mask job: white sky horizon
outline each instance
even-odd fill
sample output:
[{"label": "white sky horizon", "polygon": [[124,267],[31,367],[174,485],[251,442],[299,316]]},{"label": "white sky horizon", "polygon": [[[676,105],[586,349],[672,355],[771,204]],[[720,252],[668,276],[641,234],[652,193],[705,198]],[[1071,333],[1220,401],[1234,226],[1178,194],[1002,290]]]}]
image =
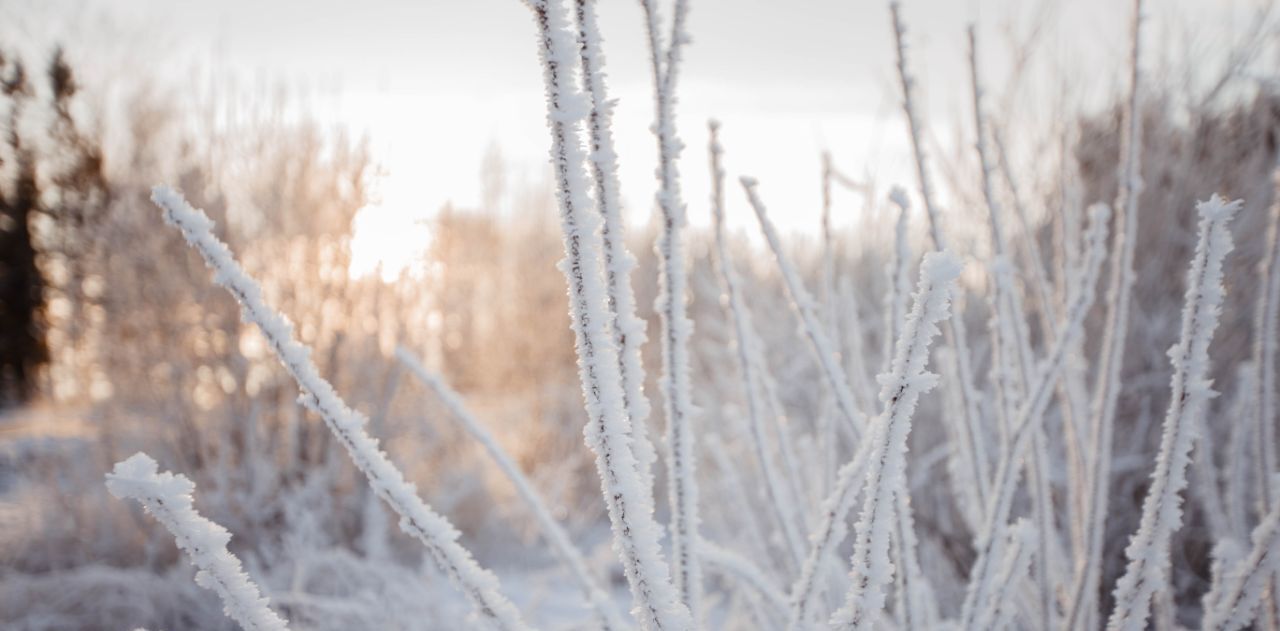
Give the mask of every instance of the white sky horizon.
[{"label": "white sky horizon", "polygon": [[[91,49],[99,23],[156,36],[158,49],[176,53],[156,70],[174,73],[179,84],[189,67],[175,60],[201,60],[230,75],[311,88],[318,95],[312,115],[368,135],[374,160],[384,168],[380,205],[361,212],[353,248],[363,270],[382,260],[389,274],[426,246],[420,222],[446,204],[469,209],[481,206],[481,165],[487,151],[496,143],[514,178],[539,179],[547,170],[548,139],[534,25],[519,0],[341,2],[334,0],[221,1],[169,0],[71,0],[43,5],[28,0],[32,23],[81,35],[72,41]],[[683,193],[692,225],[709,224],[706,121],[721,120],[725,150],[727,214],[732,228],[754,231],[755,221],[735,180],[740,174],[760,178],[763,197],[781,230],[816,233],[821,209],[820,154],[829,149],[838,167],[853,176],[873,175],[882,196],[894,183],[915,190],[907,137],[899,106],[887,1],[808,0],[788,4],[761,0],[691,0],[688,30],[692,36],[679,77],[678,128],[687,145],[681,159]],[[1077,108],[1105,102],[1122,85],[1130,3],[1101,0],[1022,2],[1018,0],[906,1],[902,5],[924,117],[936,144],[952,152],[972,135],[964,31],[969,22],[978,25],[990,114],[998,114],[997,98],[1009,73],[1011,43],[1041,25],[1035,44],[1039,65],[1027,79],[1033,90],[1052,91],[1060,81],[1074,86],[1069,98]],[[652,206],[656,144],[648,129],[653,117],[647,49],[638,1],[599,3],[610,91],[618,101],[614,131],[619,151],[622,192],[631,222],[645,222]],[[1148,2],[1150,50],[1220,53],[1245,28],[1255,1],[1167,0]],[[837,193],[834,216],[837,229],[849,226],[863,205],[855,194]],[[1191,37],[1180,32],[1189,23],[1204,30]],[[664,17],[670,17],[670,2],[660,2]]]}]

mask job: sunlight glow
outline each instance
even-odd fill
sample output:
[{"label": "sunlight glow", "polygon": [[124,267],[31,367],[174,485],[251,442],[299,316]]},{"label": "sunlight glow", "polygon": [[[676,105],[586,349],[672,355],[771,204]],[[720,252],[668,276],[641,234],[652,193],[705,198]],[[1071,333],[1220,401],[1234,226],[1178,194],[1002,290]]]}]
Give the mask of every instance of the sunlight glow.
[{"label": "sunlight glow", "polygon": [[335,117],[358,132],[367,134],[380,169],[374,183],[371,203],[360,211],[354,219],[350,273],[354,278],[377,272],[386,281],[418,268],[431,238],[427,221],[446,204],[474,204],[478,193],[478,172],[483,146],[468,137],[465,127],[439,123],[460,112],[450,112],[451,107],[432,99],[383,94],[353,94],[344,99]]},{"label": "sunlight glow", "polygon": [[[381,276],[388,280],[413,267],[428,245],[428,230],[423,224],[448,204],[460,209],[481,209],[481,170],[487,149],[497,147],[510,180],[530,182],[549,176],[541,101],[515,97],[484,101],[460,92],[444,94],[348,93],[332,117],[357,132],[367,134],[380,166],[373,202],[356,216],[350,275],[363,276],[381,267]],[[889,183],[909,183],[909,146],[897,133],[895,110],[868,115],[842,111],[792,112],[759,112],[733,105],[739,98],[717,99],[714,86],[692,84],[681,102],[678,122],[687,145],[680,159],[689,224],[696,229],[708,227],[710,187],[705,164],[706,120],[715,114],[723,124],[722,140],[732,148],[724,161],[730,178],[725,195],[730,228],[758,239],[757,223],[735,180],[746,173],[762,178],[762,192],[775,209],[774,221],[784,233],[816,234],[819,226],[821,152],[831,148],[839,165],[856,165],[870,155],[878,158],[868,170],[886,190]],[[615,87],[618,100],[613,129],[619,152],[627,157],[619,166],[626,217],[632,225],[644,225],[651,219],[656,155],[649,127],[653,115],[646,84],[621,84]],[[838,190],[833,219],[837,229],[851,227],[864,206],[861,198]],[[867,139],[852,150],[842,150],[843,139]],[[516,207],[482,209],[493,212],[521,209]]]}]

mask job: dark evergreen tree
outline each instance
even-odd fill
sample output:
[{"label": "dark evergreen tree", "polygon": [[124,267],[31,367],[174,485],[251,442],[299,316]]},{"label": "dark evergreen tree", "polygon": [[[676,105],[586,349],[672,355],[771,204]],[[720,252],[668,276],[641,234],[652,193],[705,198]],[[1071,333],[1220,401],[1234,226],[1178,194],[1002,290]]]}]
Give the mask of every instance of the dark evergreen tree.
[{"label": "dark evergreen tree", "polygon": [[35,161],[30,149],[24,144],[17,125],[22,109],[30,103],[31,93],[23,63],[0,54],[0,94],[9,101],[3,140],[6,149],[0,156],[0,171],[9,181],[0,183],[0,408],[25,401],[32,394],[38,369],[49,357],[41,327],[44,282],[37,264],[37,255],[31,232],[31,219],[37,211],[38,197]]},{"label": "dark evergreen tree", "polygon": [[[4,99],[3,149],[0,153],[0,407],[22,403],[34,394],[41,367],[49,361],[47,305],[54,296],[67,302],[65,334],[69,345],[80,345],[86,306],[94,300],[85,292],[85,281],[91,276],[98,250],[97,227],[110,203],[100,143],[78,125],[72,111],[72,100],[77,91],[75,76],[61,48],[56,48],[46,71],[48,102],[39,97],[21,59],[0,53],[0,98]],[[31,108],[45,108],[51,115],[46,129],[34,130],[20,123]],[[52,275],[49,268],[57,266],[61,273]],[[40,134],[37,140],[23,134]]]}]

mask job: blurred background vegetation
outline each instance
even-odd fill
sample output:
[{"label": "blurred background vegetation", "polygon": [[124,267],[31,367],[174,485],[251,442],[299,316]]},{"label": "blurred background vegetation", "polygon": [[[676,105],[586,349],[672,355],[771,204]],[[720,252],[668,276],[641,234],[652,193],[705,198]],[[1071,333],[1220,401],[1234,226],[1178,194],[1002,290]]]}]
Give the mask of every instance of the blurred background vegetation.
[{"label": "blurred background vegetation", "polygon": [[[314,350],[319,368],[352,405],[370,414],[373,432],[433,505],[455,522],[482,561],[539,572],[547,564],[506,485],[426,391],[403,375],[391,355],[399,344],[420,354],[464,394],[583,542],[607,542],[594,470],[581,440],[582,413],[562,276],[554,267],[563,251],[548,183],[511,185],[498,148],[475,170],[483,191],[481,208],[444,207],[430,217],[423,258],[394,278],[351,272],[353,219],[375,200],[380,167],[365,138],[306,116],[306,102],[287,92],[178,91],[147,77],[147,68],[123,68],[109,95],[96,92],[57,41],[23,53],[0,39],[0,409],[0,626],[18,629],[223,628],[228,624],[190,582],[171,542],[155,535],[138,512],[107,497],[100,480],[112,463],[142,449],[197,482],[201,512],[234,532],[233,548],[291,616],[319,628],[399,628],[452,605],[422,597],[431,572],[417,570],[417,547],[404,540],[320,423],[295,403],[296,389],[204,268],[146,200],[152,185],[169,181],[217,221],[219,233]],[[1239,45],[1238,62],[1221,71],[1222,81],[1183,83],[1176,58],[1151,83],[1143,111],[1144,181],[1133,332],[1116,451],[1118,462],[1108,548],[1118,550],[1134,527],[1168,383],[1165,350],[1176,336],[1183,275],[1194,237],[1192,201],[1219,191],[1247,201],[1237,222],[1224,321],[1214,346],[1220,382],[1229,383],[1249,351],[1255,293],[1250,284],[1263,244],[1280,123],[1270,13],[1264,29]],[[1048,274],[1057,279],[1079,236],[1080,207],[1115,198],[1119,106],[1072,112],[1019,138],[1021,152],[1035,157],[1021,193],[1029,214],[1018,241],[1038,243]],[[771,263],[751,239],[739,235],[734,248],[789,418],[807,427],[831,411]],[[742,404],[706,235],[697,233],[691,255],[691,315],[701,431],[723,437],[731,454],[746,453],[734,434]],[[881,306],[892,218],[880,199],[849,197],[835,211],[857,217],[832,243],[842,280],[828,300],[840,306],[842,328],[856,317],[872,357],[883,347]],[[930,575],[963,577],[973,553],[946,486],[921,483],[943,470],[929,455],[947,440],[936,422],[920,422],[911,439],[923,465],[912,472]],[[967,257],[984,259],[984,224],[972,153],[964,141],[938,159],[953,197],[948,221],[962,234]],[[1205,589],[1209,548],[1196,513],[1179,536],[1176,583],[1189,595]],[[637,225],[628,234],[638,259],[637,301],[655,336],[653,226]],[[803,234],[789,244],[816,288],[822,247]],[[703,468],[708,502],[732,493],[712,463]],[[973,300],[961,310],[982,331],[988,306]],[[740,527],[718,514],[705,528],[733,533]],[[990,347],[981,339],[973,341],[983,375]],[[598,545],[595,563],[613,568],[607,545]],[[955,601],[958,590],[939,580],[939,599]],[[931,398],[920,416],[936,418],[942,403]],[[359,607],[374,594],[389,594],[381,607]],[[728,150],[748,130],[726,130]],[[665,425],[655,405],[654,433]],[[978,289],[983,274],[965,278]],[[702,199],[689,212],[706,213]]]}]

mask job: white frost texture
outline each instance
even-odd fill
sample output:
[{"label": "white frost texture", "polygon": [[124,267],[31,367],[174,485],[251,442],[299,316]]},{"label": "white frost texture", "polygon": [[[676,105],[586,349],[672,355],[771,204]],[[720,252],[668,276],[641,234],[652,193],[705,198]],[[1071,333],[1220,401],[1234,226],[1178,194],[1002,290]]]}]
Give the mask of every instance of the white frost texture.
[{"label": "white frost texture", "polygon": [[867,437],[870,446],[861,517],[856,525],[851,577],[852,584],[844,605],[831,619],[832,628],[869,628],[868,623],[886,605],[883,587],[892,583],[894,569],[889,556],[890,532],[895,526],[895,497],[906,492],[905,475],[907,440],[911,427],[911,419],[920,395],[936,386],[939,377],[926,371],[931,340],[939,333],[938,324],[949,317],[951,294],[962,269],[959,259],[949,252],[925,254],[912,308],[904,322],[891,372],[880,376],[880,399],[885,409],[872,425]]},{"label": "white frost texture", "polygon": [[288,627],[286,621],[268,606],[268,600],[261,595],[258,588],[243,570],[241,562],[226,549],[232,535],[225,529],[200,515],[193,506],[194,483],[182,475],[159,471],[156,461],[144,453],[138,453],[118,463],[106,477],[107,488],[117,499],[132,499],[138,501],[144,509],[172,533],[178,545],[198,569],[195,579],[197,584],[218,594],[224,605],[224,613],[247,631],[285,631]]},{"label": "white frost texture", "polygon": [[501,592],[496,577],[479,566],[468,551],[457,542],[459,533],[447,519],[433,511],[417,494],[416,486],[408,482],[365,429],[366,418],[346,405],[333,388],[319,373],[311,358],[311,351],[294,339],[293,326],[266,303],[260,286],[243,271],[226,245],[213,235],[214,224],[204,213],[191,207],[180,194],[166,187],[155,187],[151,200],[164,211],[165,221],[178,229],[214,272],[214,282],[226,288],[241,305],[243,318],[257,326],[282,364],[299,386],[301,403],[321,417],[356,465],[365,475],[374,491],[400,515],[400,528],[423,543],[432,562],[467,596],[483,623],[493,628],[511,631],[526,629],[518,611]]},{"label": "white frost texture", "polygon": [[1129,563],[1115,590],[1116,604],[1107,627],[1114,631],[1140,631],[1146,627],[1152,596],[1167,586],[1170,560],[1169,543],[1174,532],[1182,525],[1181,493],[1186,487],[1191,448],[1209,399],[1216,395],[1209,379],[1209,347],[1218,324],[1225,291],[1222,284],[1224,259],[1234,246],[1227,224],[1243,205],[1241,200],[1229,202],[1216,195],[1196,206],[1199,214],[1198,240],[1187,282],[1180,340],[1168,353],[1174,369],[1171,386],[1171,400],[1164,423],[1161,444],[1139,527],[1126,550]]},{"label": "white frost texture", "polygon": [[601,218],[588,193],[586,158],[581,143],[581,127],[590,110],[587,97],[576,84],[571,65],[580,57],[564,6],[556,0],[530,3],[538,29],[551,149],[565,255],[560,267],[568,284],[570,309],[580,378],[588,421],[584,431],[587,443],[596,456],[596,465],[614,536],[614,547],[620,558],[641,626],[648,631],[693,629],[689,608],[678,596],[660,546],[660,529],[653,515],[652,493],[633,444],[633,429],[626,403],[626,387],[623,381],[608,302],[603,245],[600,238]]}]

